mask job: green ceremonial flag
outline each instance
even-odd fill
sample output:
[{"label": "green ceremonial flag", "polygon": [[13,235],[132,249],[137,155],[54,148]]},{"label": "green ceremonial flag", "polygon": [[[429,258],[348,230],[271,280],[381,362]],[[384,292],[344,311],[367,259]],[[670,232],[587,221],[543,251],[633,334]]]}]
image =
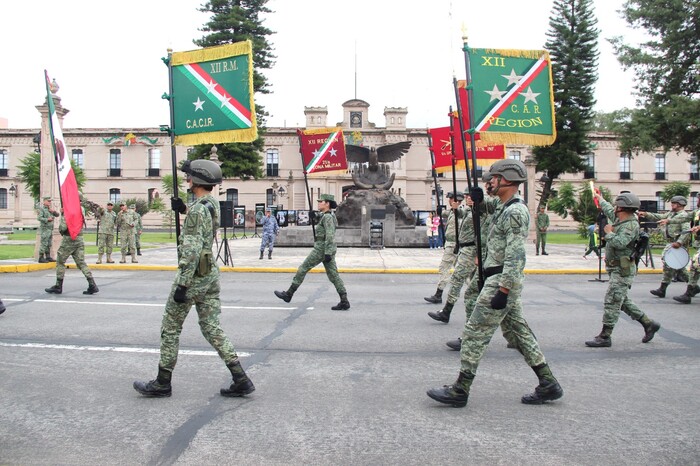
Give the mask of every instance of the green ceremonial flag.
[{"label": "green ceremonial flag", "polygon": [[475,49],[469,49],[471,69],[471,81],[473,89],[473,129],[479,134],[481,141],[508,144],[551,145],[556,139],[555,119],[550,57],[548,52],[543,50],[519,50]]},{"label": "green ceremonial flag", "polygon": [[176,145],[191,145],[254,141],[257,137],[254,100],[252,47],[250,40],[237,43],[185,52],[174,52],[171,57],[172,79],[173,130]]}]

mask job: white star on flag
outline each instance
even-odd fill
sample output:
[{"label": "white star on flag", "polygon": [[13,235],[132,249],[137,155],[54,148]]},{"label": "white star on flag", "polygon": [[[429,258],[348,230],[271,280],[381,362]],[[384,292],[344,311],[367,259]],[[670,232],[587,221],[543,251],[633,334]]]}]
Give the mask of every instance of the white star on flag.
[{"label": "white star on flag", "polygon": [[520,93],[525,99],[524,103],[526,103],[529,101],[531,101],[538,105],[538,103],[536,99],[541,93],[536,93],[532,92],[531,86],[530,88],[529,86],[527,92]]},{"label": "white star on flag", "polygon": [[487,90],[483,92],[485,92],[491,96],[489,103],[490,102],[494,100],[501,100],[506,91],[500,91],[497,86],[497,84],[494,84],[493,90],[489,91]]},{"label": "white star on flag", "polygon": [[198,110],[202,110],[203,112],[203,105],[205,102],[203,101],[198,97],[196,102],[192,102],[195,107],[195,112]]},{"label": "white star on flag", "polygon": [[217,85],[217,83],[212,80],[208,82],[204,85],[207,87],[207,93],[215,92],[214,91]]},{"label": "white star on flag", "polygon": [[330,155],[331,157],[335,157],[337,152],[337,150],[333,148],[329,150]]},{"label": "white star on flag", "polygon": [[227,98],[222,98],[221,103],[221,108],[222,108],[229,103],[228,102],[231,100],[231,97],[225,97]]},{"label": "white star on flag", "polygon": [[516,75],[514,69],[512,69],[510,75],[500,75],[503,77],[507,79],[508,81],[508,85],[506,86],[510,86],[514,84],[517,84],[522,77],[523,76]]},{"label": "white star on flag", "polygon": [[314,150],[313,153],[314,158],[316,158],[318,156],[319,152],[318,150]]}]

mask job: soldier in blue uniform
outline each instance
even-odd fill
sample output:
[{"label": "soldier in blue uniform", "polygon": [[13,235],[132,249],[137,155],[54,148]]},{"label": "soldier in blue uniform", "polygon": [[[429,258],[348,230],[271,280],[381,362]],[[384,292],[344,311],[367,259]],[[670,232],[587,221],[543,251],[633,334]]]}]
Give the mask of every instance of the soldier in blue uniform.
[{"label": "soldier in blue uniform", "polygon": [[268,259],[271,259],[272,253],[273,252],[275,239],[279,231],[279,226],[275,217],[271,216],[271,209],[266,207],[265,214],[261,221],[262,229],[262,237],[260,249],[260,255],[259,259],[263,259],[265,247],[268,247]]}]

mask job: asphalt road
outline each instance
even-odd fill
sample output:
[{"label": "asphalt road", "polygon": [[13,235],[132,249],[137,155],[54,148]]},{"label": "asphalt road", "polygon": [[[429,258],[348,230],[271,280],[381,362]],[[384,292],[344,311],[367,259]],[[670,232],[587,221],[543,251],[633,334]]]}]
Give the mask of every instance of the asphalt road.
[{"label": "asphalt road", "polygon": [[[612,349],[589,349],[582,344],[600,331],[605,285],[580,275],[528,276],[524,294],[525,314],[566,394],[560,401],[543,406],[521,405],[520,396],[533,390],[537,380],[518,352],[508,349],[497,332],[481,364],[466,409],[442,406],[425,396],[425,390],[455,381],[459,367],[458,353],[447,350],[443,342],[458,336],[464,321],[461,302],[447,325],[431,321],[425,313],[440,308],[422,301],[435,290],[435,275],[344,274],[352,307],[347,313],[329,310],[339,300],[323,274],[310,274],[289,305],[277,299],[271,292],[288,287],[292,274],[223,274],[222,322],[258,390],[244,399],[226,399],[217,392],[230,381],[227,369],[201,336],[194,314],[185,323],[171,399],[146,399],[133,390],[132,381],[153,379],[157,370],[160,320],[173,272],[94,271],[100,294],[82,296],[87,282],[73,269],[66,279],[61,297],[42,292],[55,281],[53,271],[2,275],[0,293],[9,310],[0,317],[0,464],[120,464],[213,464],[317,465],[576,464],[700,464],[700,403],[697,392],[700,381],[700,301],[686,306],[653,297],[647,290],[657,287],[659,276],[638,276],[631,297],[663,326],[652,343],[641,344],[642,326],[623,316],[614,332]],[[671,284],[670,295],[681,294],[685,285]]]}]

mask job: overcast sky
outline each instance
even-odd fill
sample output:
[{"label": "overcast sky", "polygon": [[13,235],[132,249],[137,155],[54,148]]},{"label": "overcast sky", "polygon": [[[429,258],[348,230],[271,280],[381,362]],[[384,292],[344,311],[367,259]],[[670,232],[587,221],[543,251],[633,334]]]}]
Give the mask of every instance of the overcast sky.
[{"label": "overcast sky", "polygon": [[[446,114],[454,99],[452,77],[465,78],[461,34],[462,24],[466,26],[470,46],[488,48],[543,49],[553,0],[494,0],[487,2],[437,0],[426,2],[399,0],[356,0],[342,3],[328,0],[272,0],[267,4],[274,13],[268,15],[265,25],[277,33],[270,37],[277,56],[275,68],[263,71],[271,85],[273,94],[255,97],[269,111],[268,127],[304,125],[304,106],[328,106],[330,126],[342,120],[342,103],[355,97],[370,103],[369,120],[384,126],[384,107],[408,107],[407,126],[413,128],[447,126]],[[177,51],[194,50],[193,39],[203,36],[199,30],[208,17],[196,10],[204,0],[121,0],[117,2],[32,0],[1,2],[0,15],[4,20],[0,32],[4,65],[0,80],[0,117],[9,120],[9,128],[39,128],[41,119],[35,107],[45,102],[44,69],[58,82],[63,105],[70,110],[63,123],[66,128],[100,128],[153,127],[169,123],[168,104],[160,97],[168,88],[167,68],[161,61],[169,47]],[[600,35],[599,79],[596,92],[599,110],[608,111],[635,105],[632,73],[622,71],[606,39],[616,35],[634,37],[617,12],[624,0],[594,0]]]}]

